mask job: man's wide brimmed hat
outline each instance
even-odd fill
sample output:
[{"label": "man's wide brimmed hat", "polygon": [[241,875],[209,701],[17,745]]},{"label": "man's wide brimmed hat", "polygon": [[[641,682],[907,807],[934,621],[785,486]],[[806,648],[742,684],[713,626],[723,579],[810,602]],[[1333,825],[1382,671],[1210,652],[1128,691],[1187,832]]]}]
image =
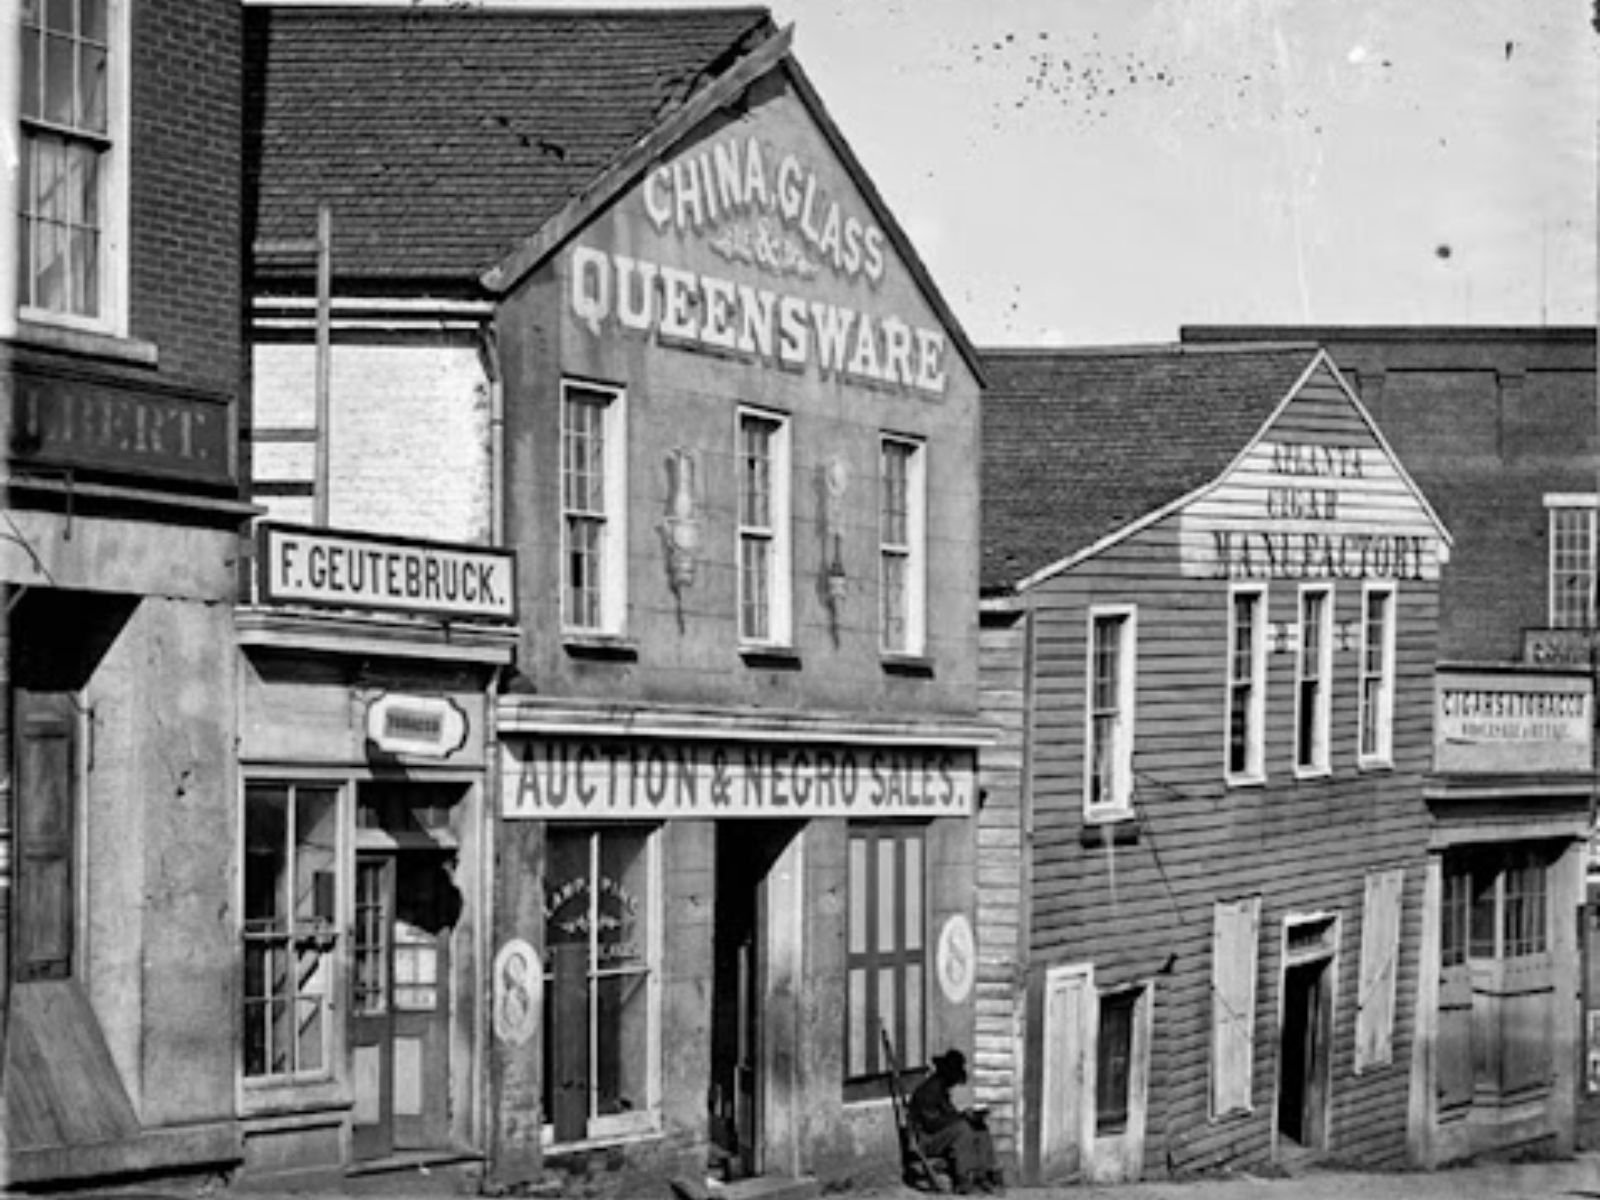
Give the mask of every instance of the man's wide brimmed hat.
[{"label": "man's wide brimmed hat", "polygon": [[931,1062],[938,1073],[958,1083],[965,1081],[967,1077],[965,1055],[958,1049],[951,1048],[941,1055],[935,1055]]}]

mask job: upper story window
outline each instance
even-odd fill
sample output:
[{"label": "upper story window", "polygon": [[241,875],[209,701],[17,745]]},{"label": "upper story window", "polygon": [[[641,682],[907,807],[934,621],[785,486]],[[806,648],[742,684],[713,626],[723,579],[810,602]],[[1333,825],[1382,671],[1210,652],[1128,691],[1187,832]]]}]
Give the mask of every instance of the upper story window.
[{"label": "upper story window", "polygon": [[1362,637],[1360,657],[1359,722],[1358,760],[1361,766],[1388,765],[1392,756],[1395,667],[1394,620],[1395,594],[1391,584],[1367,584],[1362,597]]},{"label": "upper story window", "polygon": [[920,655],[925,651],[925,562],[926,548],[925,447],[921,442],[885,436],[880,449],[880,557],[881,647],[887,654]]},{"label": "upper story window", "polygon": [[1296,770],[1303,775],[1320,774],[1329,771],[1329,734],[1331,718],[1330,692],[1332,667],[1333,591],[1327,586],[1305,587],[1300,594],[1300,642],[1297,663],[1296,692]]},{"label": "upper story window", "polygon": [[21,0],[20,153],[16,201],[19,213],[18,302],[24,316],[120,332],[123,264],[122,210],[125,206],[126,114],[120,99],[124,39],[120,35],[121,8],[111,0]]},{"label": "upper story window", "polygon": [[1132,815],[1132,755],[1136,659],[1135,612],[1130,608],[1091,611],[1090,619],[1087,691],[1084,814],[1092,820]]},{"label": "upper story window", "polygon": [[789,535],[790,475],[789,422],[777,416],[745,409],[739,413],[739,628],[741,641],[766,645],[784,645],[790,640],[790,540]]},{"label": "upper story window", "polygon": [[562,567],[563,627],[571,632],[616,636],[622,632],[626,607],[625,432],[624,394],[617,389],[565,381],[562,390]]},{"label": "upper story window", "polygon": [[1264,777],[1264,727],[1266,679],[1266,590],[1260,587],[1236,587],[1230,592],[1228,665],[1227,776],[1230,782],[1258,782]]},{"label": "upper story window", "polygon": [[1549,522],[1549,564],[1548,619],[1551,628],[1586,628],[1594,621],[1596,573],[1596,510],[1594,497],[1578,495],[1545,496]]}]

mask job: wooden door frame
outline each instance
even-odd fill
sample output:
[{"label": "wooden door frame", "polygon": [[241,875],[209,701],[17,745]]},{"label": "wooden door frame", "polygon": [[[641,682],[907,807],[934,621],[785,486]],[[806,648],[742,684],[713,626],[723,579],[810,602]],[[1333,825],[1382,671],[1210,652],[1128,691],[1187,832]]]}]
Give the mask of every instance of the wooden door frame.
[{"label": "wooden door frame", "polygon": [[[1271,1153],[1274,1160],[1279,1158],[1283,1148],[1283,1136],[1279,1127],[1279,1108],[1284,1072],[1283,1036],[1285,1026],[1288,972],[1293,968],[1323,963],[1325,971],[1324,1003],[1326,1015],[1322,1022],[1327,1034],[1320,1066],[1321,1116],[1316,1141],[1303,1147],[1313,1154],[1327,1154],[1332,1148],[1333,1077],[1333,1037],[1336,1030],[1342,918],[1338,912],[1321,911],[1304,913],[1286,913],[1281,922],[1277,1005],[1276,1056],[1271,1114]],[[1288,947],[1291,928],[1327,924],[1316,948],[1291,952]]]}]

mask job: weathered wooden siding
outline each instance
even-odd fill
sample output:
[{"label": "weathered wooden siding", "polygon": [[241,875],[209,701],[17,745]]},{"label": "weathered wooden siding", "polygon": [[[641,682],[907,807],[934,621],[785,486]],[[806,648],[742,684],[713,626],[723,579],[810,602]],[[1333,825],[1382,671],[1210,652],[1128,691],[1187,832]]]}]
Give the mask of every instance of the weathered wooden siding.
[{"label": "weathered wooden siding", "polygon": [[1021,998],[1026,966],[1023,954],[1023,931],[1026,918],[1026,810],[1028,618],[1024,613],[984,615],[980,627],[979,673],[982,712],[996,739],[980,756],[981,806],[978,819],[977,881],[980,895],[977,929],[979,961],[976,985],[974,1094],[979,1103],[989,1105],[997,1152],[1014,1165],[1017,1150],[1021,1102],[1017,1056],[1021,1027]]},{"label": "weathered wooden siding", "polygon": [[[1224,779],[1229,579],[1195,569],[1196,517],[1264,529],[1259,445],[1226,486],[1038,588],[1031,597],[1036,627],[1031,779],[1034,849],[1028,948],[1030,979],[1057,963],[1092,963],[1100,990],[1156,979],[1146,1173],[1259,1163],[1273,1154],[1284,917],[1322,911],[1340,916],[1328,1151],[1379,1166],[1402,1162],[1424,878],[1426,817],[1419,780],[1429,764],[1431,692],[1438,607],[1437,531],[1393,472],[1374,469],[1352,489],[1351,522],[1375,532],[1425,539],[1417,575],[1396,581],[1396,670],[1392,767],[1362,771],[1357,764],[1361,578],[1335,578],[1330,775],[1298,779],[1294,769],[1295,653],[1268,645],[1264,783],[1229,787]],[[1136,604],[1138,637],[1134,750],[1136,841],[1113,844],[1085,826],[1083,815],[1085,658],[1088,608],[1094,604]],[[1246,895],[1261,896],[1252,1112],[1213,1120],[1208,1112],[1212,903]],[[1405,870],[1392,1064],[1353,1074],[1353,1055],[1365,872],[1397,867]],[[1296,443],[1359,445],[1370,467],[1382,466],[1379,445],[1330,377],[1316,377],[1280,415],[1267,436]],[[1297,624],[1299,579],[1265,579],[1270,626]],[[1039,1030],[1030,1027],[1027,1062],[1040,1061]],[[1340,488],[1351,480],[1311,481]]]}]

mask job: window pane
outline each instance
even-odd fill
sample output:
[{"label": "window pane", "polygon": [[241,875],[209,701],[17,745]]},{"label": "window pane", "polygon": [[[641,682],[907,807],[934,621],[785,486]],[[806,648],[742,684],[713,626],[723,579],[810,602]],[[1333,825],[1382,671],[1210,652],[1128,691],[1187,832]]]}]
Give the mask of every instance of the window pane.
[{"label": "window pane", "polygon": [[869,899],[867,875],[867,858],[868,844],[865,838],[853,835],[850,839],[849,854],[850,919],[848,953],[861,954],[867,951]]},{"label": "window pane", "polygon": [[71,39],[63,36],[47,35],[45,39],[44,119],[52,124],[71,127],[75,124],[75,46]]},{"label": "window pane", "polygon": [[247,922],[264,922],[276,928],[287,920],[288,908],[284,895],[287,884],[288,858],[287,850],[288,804],[287,789],[252,786],[246,792],[244,867],[244,915]]},{"label": "window pane", "polygon": [[631,973],[597,980],[597,1025],[595,1043],[598,1056],[594,1089],[596,1114],[600,1116],[647,1110],[649,1105],[647,1082],[649,1065],[647,975]]},{"label": "window pane", "polygon": [[896,841],[891,837],[880,837],[877,844],[877,856],[876,891],[878,914],[877,947],[880,954],[892,952],[900,948],[896,930]]},{"label": "window pane", "polygon": [[310,923],[320,921],[332,924],[336,919],[334,883],[337,859],[337,792],[331,788],[299,787],[295,794],[296,854],[295,885],[295,918],[297,922]]},{"label": "window pane", "polygon": [[849,971],[848,980],[849,993],[847,1035],[848,1041],[847,1074],[853,1077],[865,1074],[870,1070],[869,1051],[876,1052],[878,1025],[868,1018],[867,973],[864,969],[854,968]]},{"label": "window pane", "polygon": [[920,835],[908,835],[904,841],[905,862],[904,883],[905,926],[904,947],[907,951],[920,950],[923,944],[922,889],[923,870],[922,865],[923,841]]},{"label": "window pane", "polygon": [[597,924],[598,953],[601,968],[642,966],[647,959],[649,942],[648,871],[648,835],[642,831],[608,832],[600,839],[600,870]]}]

